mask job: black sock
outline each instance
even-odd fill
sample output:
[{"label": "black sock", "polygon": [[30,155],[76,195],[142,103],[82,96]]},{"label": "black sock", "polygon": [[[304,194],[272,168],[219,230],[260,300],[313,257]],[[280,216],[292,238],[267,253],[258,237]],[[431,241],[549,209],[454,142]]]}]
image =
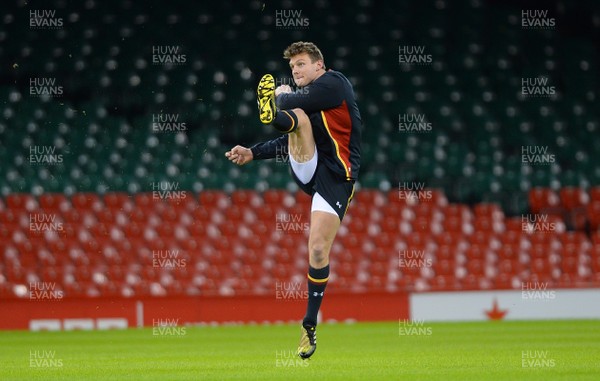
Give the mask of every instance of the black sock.
[{"label": "black sock", "polygon": [[308,280],[308,302],[306,314],[303,320],[303,325],[317,326],[317,316],[322,300],[329,276],[329,264],[325,267],[320,269],[316,269],[310,266],[309,265]]},{"label": "black sock", "polygon": [[291,110],[278,110],[272,123],[271,124],[280,132],[285,133],[289,133],[294,132],[298,125],[298,119],[295,113]]}]

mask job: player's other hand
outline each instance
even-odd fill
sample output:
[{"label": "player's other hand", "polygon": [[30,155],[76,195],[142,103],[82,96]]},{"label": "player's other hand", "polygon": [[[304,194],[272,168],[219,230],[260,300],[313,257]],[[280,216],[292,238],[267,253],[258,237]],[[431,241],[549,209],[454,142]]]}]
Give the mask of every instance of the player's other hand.
[{"label": "player's other hand", "polygon": [[293,92],[291,87],[288,85],[279,85],[275,90],[275,96],[278,96],[279,94],[286,93],[291,93]]},{"label": "player's other hand", "polygon": [[253,160],[253,156],[252,151],[248,148],[238,145],[225,153],[225,156],[233,163],[241,166]]}]

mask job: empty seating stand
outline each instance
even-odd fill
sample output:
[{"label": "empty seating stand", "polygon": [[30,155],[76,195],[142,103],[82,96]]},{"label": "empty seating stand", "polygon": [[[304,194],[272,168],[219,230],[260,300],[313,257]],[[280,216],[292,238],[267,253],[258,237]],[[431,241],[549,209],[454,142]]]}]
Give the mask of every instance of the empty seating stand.
[{"label": "empty seating stand", "polygon": [[[46,194],[35,197],[28,194],[12,194],[0,200],[0,261],[2,298],[25,297],[19,291],[30,282],[55,282],[67,297],[197,295],[263,294],[273,292],[273,282],[301,280],[305,273],[310,201],[304,194],[273,190],[262,193],[242,190],[226,193],[221,191],[191,192],[179,200],[154,198],[152,193],[108,193],[102,196],[91,193],[77,193],[68,198],[62,194]],[[522,283],[533,279],[549,283],[549,287],[586,287],[599,285],[600,241],[596,232],[591,236],[584,230],[566,230],[566,222],[557,214],[541,219],[542,213],[507,218],[497,204],[485,203],[473,205],[448,203],[442,191],[431,189],[435,197],[408,202],[393,191],[364,190],[358,193],[343,223],[331,254],[332,292],[466,290],[519,288]]]},{"label": "empty seating stand", "polygon": [[[302,10],[312,26],[306,30],[277,30],[273,6],[260,2],[186,2],[148,7],[144,2],[113,0],[73,2],[50,0],[43,5],[65,21],[62,28],[39,30],[28,25],[30,5],[24,1],[8,1],[0,21],[0,61],[8,64],[0,77],[0,278],[0,297],[22,297],[23,285],[40,280],[55,281],[67,296],[212,294],[269,293],[275,280],[300,279],[305,272],[309,198],[295,190],[286,160],[255,162],[240,168],[230,164],[223,153],[236,144],[248,145],[278,136],[257,121],[255,87],[261,75],[268,71],[281,80],[290,78],[289,68],[280,53],[293,40],[313,39],[318,25],[332,25],[315,40],[325,55],[327,67],[344,72],[354,86],[364,123],[359,190],[332,250],[332,292],[378,290],[436,290],[518,288],[522,280],[542,279],[557,287],[582,287],[599,284],[600,184],[598,82],[597,24],[600,14],[592,0],[565,7],[556,29],[531,30],[520,27],[521,7],[513,2],[430,2],[324,1]],[[521,85],[524,78],[545,77],[559,94],[550,98],[524,98]],[[60,97],[31,97],[30,78],[53,81],[63,90]],[[420,184],[430,191],[426,200],[402,199],[394,189],[405,184]],[[431,65],[401,64],[399,53],[420,48]],[[154,54],[171,50],[181,62],[177,65],[156,63]],[[156,200],[155,189],[176,189],[187,197]],[[32,150],[51,160],[51,164],[37,162]],[[424,129],[410,133],[410,120]],[[408,265],[407,256],[414,256],[418,266]]]}]

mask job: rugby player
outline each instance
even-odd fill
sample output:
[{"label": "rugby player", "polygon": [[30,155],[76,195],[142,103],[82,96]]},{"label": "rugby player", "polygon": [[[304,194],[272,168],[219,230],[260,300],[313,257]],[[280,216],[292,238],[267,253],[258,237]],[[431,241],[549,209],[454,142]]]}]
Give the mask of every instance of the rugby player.
[{"label": "rugby player", "polygon": [[283,135],[273,140],[257,144],[249,148],[237,145],[224,154],[228,159],[239,166],[254,160],[272,159],[283,152],[288,153],[293,178],[300,188],[312,197],[308,250],[308,297],[306,314],[303,319],[298,354],[301,358],[309,358],[316,351],[316,335],[317,317],[329,277],[329,254],[339,227],[354,194],[354,186],[360,167],[362,121],[352,85],[341,72],[326,69],[322,53],[314,43],[298,41],[293,43],[284,50],[283,57],[288,60],[294,82],[299,88],[296,92],[288,85],[275,86],[275,80],[271,74],[265,74],[259,82],[257,93],[260,121],[273,127]]}]

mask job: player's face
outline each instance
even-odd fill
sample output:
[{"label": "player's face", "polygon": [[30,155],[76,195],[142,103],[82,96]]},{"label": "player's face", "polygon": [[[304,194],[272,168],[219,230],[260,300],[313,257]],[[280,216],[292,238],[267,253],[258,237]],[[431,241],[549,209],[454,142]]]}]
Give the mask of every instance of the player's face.
[{"label": "player's face", "polygon": [[312,63],[310,56],[306,53],[302,53],[291,57],[289,63],[295,83],[298,87],[303,87],[309,84],[318,77],[318,75],[323,66],[323,62],[319,60]]}]

